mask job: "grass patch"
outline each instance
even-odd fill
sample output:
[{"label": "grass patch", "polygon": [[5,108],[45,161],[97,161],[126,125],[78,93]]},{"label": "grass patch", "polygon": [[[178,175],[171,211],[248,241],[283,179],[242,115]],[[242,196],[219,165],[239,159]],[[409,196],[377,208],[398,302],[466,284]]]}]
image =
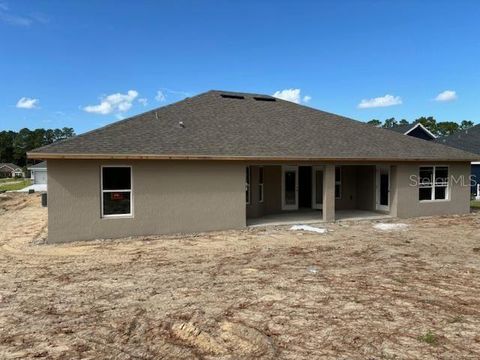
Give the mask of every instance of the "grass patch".
[{"label": "grass patch", "polygon": [[438,336],[430,330],[425,333],[427,334],[422,335],[417,338],[418,340],[426,343],[430,345],[437,345],[438,343]]},{"label": "grass patch", "polygon": [[[32,182],[31,179],[20,179],[20,180],[14,183],[2,185],[2,183],[0,183],[0,191],[8,191],[19,190],[31,185]],[[9,179],[12,181],[15,181],[11,179]]]},{"label": "grass patch", "polygon": [[23,180],[22,178],[0,178],[0,184],[8,182],[11,182]]},{"label": "grass patch", "polygon": [[480,209],[480,200],[471,200],[470,202],[470,206],[471,208]]}]

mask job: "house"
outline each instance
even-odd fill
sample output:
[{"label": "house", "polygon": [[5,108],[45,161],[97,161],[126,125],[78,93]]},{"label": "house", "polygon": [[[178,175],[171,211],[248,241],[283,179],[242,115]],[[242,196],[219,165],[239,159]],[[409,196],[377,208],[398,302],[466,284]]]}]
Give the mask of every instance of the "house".
[{"label": "house", "polygon": [[7,178],[24,177],[24,173],[21,167],[12,163],[0,163],[0,178]]},{"label": "house", "polygon": [[247,225],[272,217],[320,221],[333,221],[337,218],[372,216],[412,217],[416,216],[469,213],[469,186],[453,180],[469,176],[471,161],[476,161],[480,156],[442,145],[370,126],[364,123],[265,95],[219,91],[210,91],[29,152],[28,158],[48,160],[49,205],[48,209],[49,243],[130,236],[243,228]]},{"label": "house", "polygon": [[33,184],[47,184],[47,164],[46,160],[36,164],[29,167],[28,168],[31,174],[31,177]]},{"label": "house", "polygon": [[[448,136],[437,139],[438,143],[480,155],[480,125],[476,125],[468,129],[462,130]],[[471,164],[471,174],[472,178],[471,185],[471,193],[476,199],[480,199],[480,187],[478,183],[480,180],[480,162],[474,160]]]},{"label": "house", "polygon": [[418,122],[410,124],[402,125],[397,125],[387,129],[406,135],[429,141],[435,140],[437,137],[425,127],[425,126]]}]

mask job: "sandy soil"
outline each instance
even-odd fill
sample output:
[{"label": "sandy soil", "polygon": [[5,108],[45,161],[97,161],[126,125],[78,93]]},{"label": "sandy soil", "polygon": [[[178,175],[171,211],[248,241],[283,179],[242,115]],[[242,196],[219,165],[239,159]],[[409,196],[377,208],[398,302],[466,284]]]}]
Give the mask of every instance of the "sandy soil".
[{"label": "sandy soil", "polygon": [[407,228],[388,231],[374,229],[372,222],[328,224],[328,234],[316,234],[279,228],[208,233],[184,236],[166,236],[55,245],[45,245],[47,215],[37,195],[14,194],[0,197],[0,358],[104,359],[274,359],[479,359],[480,353],[480,215],[428,218],[405,221]]}]

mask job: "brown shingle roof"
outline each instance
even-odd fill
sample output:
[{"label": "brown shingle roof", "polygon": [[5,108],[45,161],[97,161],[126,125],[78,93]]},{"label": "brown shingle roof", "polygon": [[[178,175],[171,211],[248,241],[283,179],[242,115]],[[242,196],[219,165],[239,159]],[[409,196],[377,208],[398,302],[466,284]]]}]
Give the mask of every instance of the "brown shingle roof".
[{"label": "brown shingle roof", "polygon": [[[217,91],[211,91],[132,117],[93,131],[31,151],[29,158],[52,158],[56,157],[77,158],[141,157],[150,158],[204,158],[273,159],[364,160],[386,160],[411,161],[416,160],[465,161],[476,160],[478,156],[459,150],[378,128],[344,117],[263,95]],[[233,95],[244,98],[226,98],[222,94]],[[260,97],[267,101],[255,100]]]}]

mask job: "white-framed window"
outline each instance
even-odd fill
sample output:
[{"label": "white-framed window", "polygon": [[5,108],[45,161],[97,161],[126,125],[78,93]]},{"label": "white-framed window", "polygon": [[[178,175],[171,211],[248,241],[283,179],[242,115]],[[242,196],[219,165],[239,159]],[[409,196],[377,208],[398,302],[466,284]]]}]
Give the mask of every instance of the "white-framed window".
[{"label": "white-framed window", "polygon": [[342,169],[341,166],[336,166],[335,169],[335,198],[337,199],[341,199],[342,194],[341,193],[342,173]]},{"label": "white-framed window", "polygon": [[251,185],[250,187],[251,181],[251,170],[250,166],[247,166],[246,169],[246,203],[247,205],[250,204],[251,196]]},{"label": "white-framed window", "polygon": [[448,186],[449,171],[448,166],[420,166],[419,169],[419,201],[448,200],[449,195]]},{"label": "white-framed window", "polygon": [[101,166],[101,210],[102,218],[129,217],[133,216],[133,197],[132,190],[133,186],[132,175],[132,166],[118,165]]},{"label": "white-framed window", "polygon": [[259,186],[258,184],[259,197],[258,199],[259,203],[263,203],[264,199],[264,169],[263,167],[259,167]]}]

